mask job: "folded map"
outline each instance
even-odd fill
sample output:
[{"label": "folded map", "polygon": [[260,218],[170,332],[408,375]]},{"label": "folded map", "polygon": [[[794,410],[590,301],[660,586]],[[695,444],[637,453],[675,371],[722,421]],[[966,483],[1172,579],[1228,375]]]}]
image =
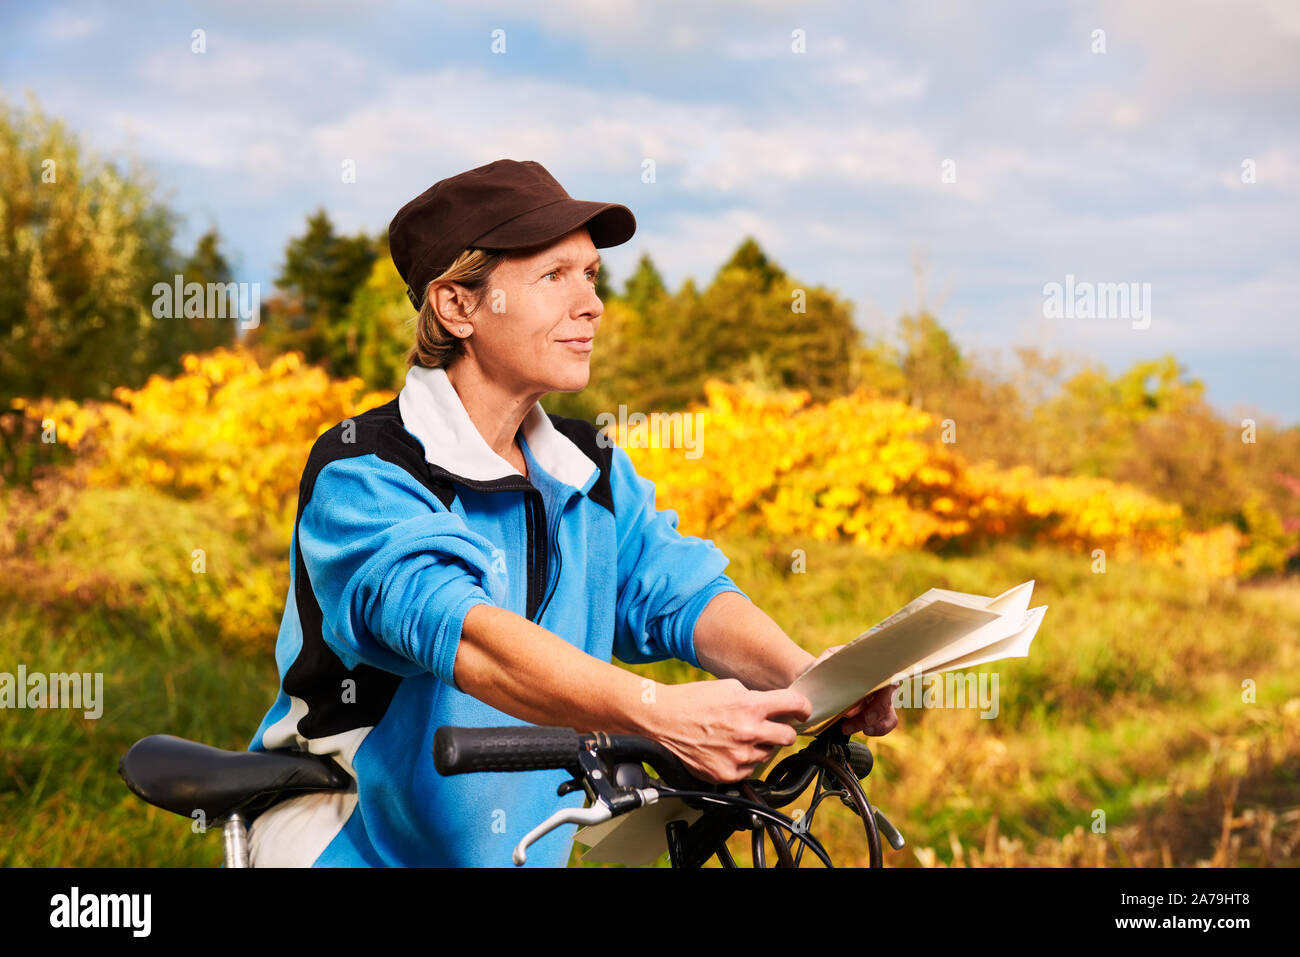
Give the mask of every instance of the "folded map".
[{"label": "folded map", "polygon": [[[813,706],[809,719],[792,725],[802,734],[815,736],[871,692],[908,678],[972,667],[1007,658],[1026,656],[1048,606],[1028,607],[1034,583],[1031,579],[992,598],[934,587],[798,676],[790,687],[803,693]],[[582,860],[631,864],[651,864],[667,849],[664,827],[672,819],[692,821],[702,813],[685,806],[680,800],[664,797],[658,803],[579,830],[574,839],[588,848]]]}]

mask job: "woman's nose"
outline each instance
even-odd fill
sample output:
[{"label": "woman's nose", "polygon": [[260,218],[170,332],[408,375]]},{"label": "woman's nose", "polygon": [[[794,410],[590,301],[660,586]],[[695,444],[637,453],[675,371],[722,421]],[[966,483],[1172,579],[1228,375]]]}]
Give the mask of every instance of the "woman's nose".
[{"label": "woman's nose", "polygon": [[584,313],[590,315],[594,321],[598,321],[603,311],[603,302],[596,293],[594,286],[589,285],[587,294],[584,299],[582,306]]}]

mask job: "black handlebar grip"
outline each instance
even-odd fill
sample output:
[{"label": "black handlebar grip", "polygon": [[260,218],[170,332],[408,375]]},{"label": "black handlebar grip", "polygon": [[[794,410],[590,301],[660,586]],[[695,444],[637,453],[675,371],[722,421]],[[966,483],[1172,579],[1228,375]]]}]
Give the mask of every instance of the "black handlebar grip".
[{"label": "black handlebar grip", "polygon": [[554,727],[520,726],[489,728],[470,728],[446,726],[436,729],[433,750],[435,767],[442,776],[475,772],[507,772],[562,769],[577,775],[582,774],[579,761],[580,735],[575,729]]}]

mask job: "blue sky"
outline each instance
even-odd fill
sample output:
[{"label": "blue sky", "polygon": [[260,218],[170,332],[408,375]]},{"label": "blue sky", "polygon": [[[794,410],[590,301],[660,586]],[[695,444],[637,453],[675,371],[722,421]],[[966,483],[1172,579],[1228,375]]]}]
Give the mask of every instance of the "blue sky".
[{"label": "blue sky", "polygon": [[[1137,359],[1173,353],[1222,412],[1300,423],[1300,5],[1291,1],[807,3],[553,0],[549,2],[135,2],[0,4],[0,92],[13,105],[29,89],[98,151],[144,159],[185,221],[185,246],[212,223],[220,230],[240,280],[272,284],[286,240],[323,204],[342,230],[379,232],[403,203],[439,179],[502,157],[538,160],[577,198],[625,203],[639,220],[631,243],[601,252],[619,288],[641,252],[649,252],[673,289],[689,275],[704,283],[747,234],[801,280],[828,285],[854,301],[859,325],[879,335],[918,300],[913,262],[925,261],[927,301],[962,344],[991,358],[1021,344],[1103,362],[1115,373]],[[1150,284],[1151,323],[1144,329],[1125,318],[1045,318],[1043,286],[1069,276],[1077,282]],[[206,53],[191,53],[191,31],[206,30]],[[356,183],[341,182],[345,158],[356,161]],[[644,160],[655,161],[656,182],[642,182]],[[495,30],[504,30],[505,53],[491,52]],[[1241,182],[1245,160],[1254,161],[1255,183]],[[795,30],[803,31],[806,52],[791,51]],[[944,160],[954,162],[955,182],[943,182]]]}]

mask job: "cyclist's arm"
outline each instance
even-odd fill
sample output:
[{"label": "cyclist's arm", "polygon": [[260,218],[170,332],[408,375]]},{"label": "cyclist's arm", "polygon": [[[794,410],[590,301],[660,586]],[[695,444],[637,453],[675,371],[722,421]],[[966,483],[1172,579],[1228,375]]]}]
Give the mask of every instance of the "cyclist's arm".
[{"label": "cyclist's arm", "polygon": [[792,641],[776,622],[744,595],[734,592],[724,592],[715,596],[704,609],[695,626],[694,643],[700,666],[716,676],[737,678],[748,688],[756,690],[787,688],[798,675],[815,661],[815,657]]},{"label": "cyclist's arm", "polygon": [[619,733],[652,733],[648,710],[655,693],[647,694],[645,681],[630,672],[588,654],[528,619],[509,610],[481,603],[470,608],[463,621],[455,664],[455,684],[463,691],[496,708],[531,723]]},{"label": "cyclist's arm", "polygon": [[769,759],[775,748],[795,742],[788,716],[806,719],[810,713],[807,698],[791,690],[752,691],[731,680],[664,685],[645,679],[588,655],[526,618],[500,608],[477,604],[464,617],[454,675],[461,689],[492,706],[529,722],[594,730],[637,733],[655,738],[673,750],[695,773],[712,781],[734,781],[748,776],[757,765]]},{"label": "cyclist's arm", "polygon": [[696,625],[703,612],[720,593],[744,594],[724,572],[730,560],[712,541],[679,533],[676,511],[657,507],[654,483],[638,474],[625,450],[615,446],[611,466],[611,490],[615,505],[617,553],[617,591],[613,654],[620,660],[631,664],[677,658],[699,668],[695,645]]},{"label": "cyclist's arm", "polygon": [[[790,743],[791,728],[773,716],[807,712],[807,699],[790,691],[753,692],[736,682],[697,682],[680,685],[657,685],[591,656],[525,618],[500,607],[505,597],[504,582],[493,568],[492,545],[400,468],[372,455],[334,461],[321,470],[294,534],[321,612],[322,637],[350,668],[360,661],[404,676],[429,671],[450,685],[524,721],[590,730],[628,731],[656,737],[678,753],[694,771],[714,780],[737,780],[777,745]],[[640,601],[656,593],[649,583],[643,583]]]},{"label": "cyclist's arm", "polygon": [[619,589],[615,653],[622,661],[639,662],[676,657],[722,678],[734,678],[753,690],[785,689],[815,658],[798,646],[723,573],[730,560],[711,541],[679,533],[676,511],[657,507],[654,483],[638,474],[624,449],[614,447],[611,480],[618,524],[618,565]]},{"label": "cyclist's arm", "polygon": [[399,467],[371,454],[333,461],[321,469],[294,533],[310,586],[320,607],[322,639],[350,668],[360,662],[405,676],[427,671],[450,682],[462,618],[470,606],[503,600],[506,586],[493,567],[492,542],[474,532],[429,491]]}]

